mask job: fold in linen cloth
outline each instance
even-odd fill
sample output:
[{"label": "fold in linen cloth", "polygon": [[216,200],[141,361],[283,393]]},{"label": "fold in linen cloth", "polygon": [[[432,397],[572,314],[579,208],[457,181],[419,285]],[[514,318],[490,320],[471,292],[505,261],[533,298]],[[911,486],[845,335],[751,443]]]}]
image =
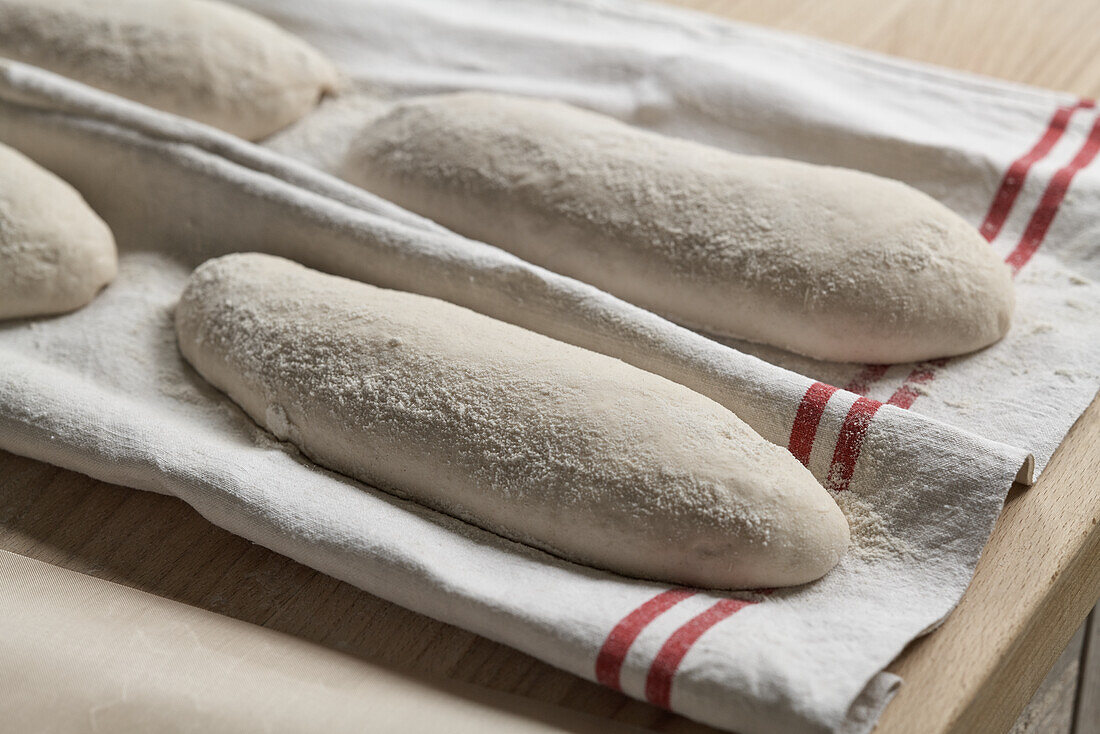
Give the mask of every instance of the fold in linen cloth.
[{"label": "fold in linen cloth", "polygon": [[[741,732],[866,732],[900,682],[882,670],[910,640],[941,622],[962,595],[1013,479],[1030,480],[1030,450],[1042,466],[1097,389],[1100,342],[1095,249],[1100,178],[1090,169],[1100,127],[1089,105],[1063,96],[956,75],[641,4],[475,0],[457,7],[442,0],[407,2],[250,0],[244,4],[301,35],[335,59],[347,77],[344,93],[261,147],[16,63],[0,62],[0,138],[70,181],[111,226],[121,247],[119,278],[88,307],[70,315],[0,324],[0,447],[132,487],[177,495],[218,525],[392,601],[517,647],[564,669],[710,724]],[[207,258],[233,251],[267,251],[331,273],[438,297],[621,359],[683,383],[729,407],[769,440],[789,448],[832,492],[853,525],[852,551],[833,572],[814,584],[766,593],[726,594],[661,586],[568,563],[318,468],[269,436],[186,366],[177,351],[170,313],[191,269]],[[728,148],[862,168],[915,184],[971,219],[1017,268],[1019,314],[1008,339],[981,353],[944,362],[890,367],[822,364],[754,345],[725,343],[685,329],[595,289],[439,227],[331,176],[365,111],[390,97],[473,88],[552,96],[607,112],[633,123]]]}]

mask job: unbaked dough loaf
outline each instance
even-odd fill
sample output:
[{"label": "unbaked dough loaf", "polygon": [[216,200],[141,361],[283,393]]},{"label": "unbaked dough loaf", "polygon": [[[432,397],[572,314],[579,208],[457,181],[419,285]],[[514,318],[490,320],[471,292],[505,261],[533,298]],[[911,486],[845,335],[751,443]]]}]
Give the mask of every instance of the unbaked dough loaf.
[{"label": "unbaked dough loaf", "polygon": [[403,101],[367,124],[348,156],[343,177],[467,236],[499,246],[537,264],[590,283],[682,323],[718,334],[771,344],[820,359],[888,363],[935,358],[973,351],[997,341],[1008,329],[1014,301],[1009,271],[972,226],[930,197],[899,182],[856,171],[770,158],[745,156],[636,129],[612,119],[555,102],[481,93],[462,93]]},{"label": "unbaked dough loaf", "polygon": [[100,289],[114,278],[117,270],[116,246],[110,229],[91,209],[76,190],[64,181],[9,147],[0,145],[0,319],[62,313],[87,305]]},{"label": "unbaked dough loaf", "polygon": [[251,12],[209,0],[0,0],[0,56],[33,64],[141,103],[197,120],[249,139],[261,139],[304,116],[336,82],[336,69],[312,47]]},{"label": "unbaked dough loaf", "polygon": [[235,254],[209,261],[194,271],[175,311],[180,351],[202,376],[237,402],[254,420],[320,464],[563,558],[629,575],[705,587],[731,588],[794,585],[815,580],[835,565],[847,549],[850,529],[836,503],[799,462],[783,449],[764,440],[727,409],[685,387],[612,358],[574,347],[440,300],[325,275],[280,258],[256,254]]}]

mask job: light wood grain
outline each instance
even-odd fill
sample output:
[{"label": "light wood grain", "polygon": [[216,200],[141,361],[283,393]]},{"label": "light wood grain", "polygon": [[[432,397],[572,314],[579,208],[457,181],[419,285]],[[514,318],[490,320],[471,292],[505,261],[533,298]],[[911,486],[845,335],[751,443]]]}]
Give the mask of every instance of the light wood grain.
[{"label": "light wood grain", "polygon": [[[0,547],[278,630],[340,650],[428,674],[446,676],[666,732],[703,732],[711,730],[552,668],[521,653],[387,603],[212,526],[179,500],[115,487],[33,461],[0,453]],[[1038,484],[1028,492],[1014,491],[964,601],[941,629],[912,646],[892,668],[908,681],[876,730],[882,734],[1007,731],[1100,592],[1097,476],[1100,472],[1100,405],[1095,402],[1073,431]],[[896,0],[812,0],[678,0],[680,5],[921,60],[1096,97],[1100,96],[1100,3],[1078,0],[1055,3],[1032,0]],[[1078,703],[1078,734],[1095,734],[1080,725],[1094,711]],[[1100,669],[1100,653],[1090,652],[1091,658]],[[1093,632],[1089,651],[1099,646]]]},{"label": "light wood grain", "polygon": [[1090,98],[1100,97],[1100,63],[1095,62],[1100,48],[1100,3],[1086,0],[866,0],[667,0],[671,4],[898,56],[1023,83],[1070,92]]}]

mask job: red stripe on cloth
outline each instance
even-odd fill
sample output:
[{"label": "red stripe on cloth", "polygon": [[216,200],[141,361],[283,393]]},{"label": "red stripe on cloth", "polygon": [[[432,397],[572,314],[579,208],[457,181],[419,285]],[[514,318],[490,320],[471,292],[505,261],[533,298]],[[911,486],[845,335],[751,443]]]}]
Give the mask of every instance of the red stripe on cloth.
[{"label": "red stripe on cloth", "polygon": [[757,602],[730,599],[719,600],[702,613],[698,614],[675,631],[662,646],[650,667],[645,684],[645,696],[649,702],[667,709],[670,708],[671,687],[679,666],[688,652],[701,636],[715,625],[731,616],[738,611]]},{"label": "red stripe on cloth", "polygon": [[931,382],[935,377],[937,370],[947,364],[949,360],[946,357],[918,364],[905,379],[902,384],[893,394],[887,402],[892,405],[905,409],[909,409],[919,396],[918,386]]},{"label": "red stripe on cloth", "polygon": [[804,465],[808,465],[817,429],[829,399],[839,388],[820,382],[815,382],[807,389],[798,407],[792,427],[789,443],[789,451]]},{"label": "red stripe on cloth", "polygon": [[1028,173],[1032,166],[1047,155],[1061,138],[1075,111],[1093,106],[1091,100],[1081,100],[1076,105],[1057,108],[1040,140],[1025,154],[1013,162],[1006,171],[985,218],[979,229],[986,240],[992,242],[1000,232],[1022,188]]},{"label": "red stripe on cloth", "polygon": [[828,475],[826,486],[836,492],[847,490],[868,428],[874,415],[883,403],[861,396],[851,407],[842,424],[837,440],[832,461]]},{"label": "red stripe on cloth", "polygon": [[858,374],[845,386],[845,390],[861,395],[865,395],[869,388],[873,384],[883,377],[891,365],[883,364],[866,364]]},{"label": "red stripe on cloth", "polygon": [[1086,141],[1071,162],[1056,172],[1049,183],[1018,244],[1005,260],[1015,275],[1024,267],[1041,245],[1052,223],[1076,173],[1091,163],[1100,151],[1100,116],[1095,121]]},{"label": "red stripe on cloth", "polygon": [[642,631],[654,620],[666,611],[697,592],[687,589],[670,589],[659,594],[644,603],[628,614],[612,629],[598,654],[595,667],[597,682],[616,690],[621,690],[620,675],[625,657],[630,647]]}]

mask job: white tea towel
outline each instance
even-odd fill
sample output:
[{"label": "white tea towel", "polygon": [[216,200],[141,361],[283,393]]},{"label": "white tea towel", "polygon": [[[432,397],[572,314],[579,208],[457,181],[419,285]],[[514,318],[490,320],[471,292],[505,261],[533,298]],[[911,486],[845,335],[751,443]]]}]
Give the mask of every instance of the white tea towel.
[{"label": "white tea towel", "polygon": [[[0,324],[0,446],[112,481],[183,497],[213,522],[395,602],[513,645],[553,664],[712,724],[743,732],[868,731],[898,682],[882,669],[909,640],[941,621],[964,591],[1009,486],[1033,448],[1044,461],[1095,391],[1098,323],[1087,230],[1098,225],[1077,202],[1100,194],[1100,181],[1082,165],[1069,176],[1059,155],[1081,149],[1094,113],[1078,106],[1047,134],[1050,117],[1076,103],[1056,95],[979,81],[633,3],[504,2],[320,0],[307,4],[258,0],[246,4],[301,34],[336,59],[350,79],[345,93],[269,143],[281,155],[13,63],[0,67],[0,137],[71,181],[114,228],[122,250],[120,277],[90,307],[64,317]],[[715,594],[631,580],[563,562],[317,468],[261,431],[182,362],[175,347],[170,312],[190,268],[218,253],[246,250],[273,252],[330,272],[440,297],[614,356],[682,382],[733,409],[769,440],[789,447],[835,494],[853,524],[853,552],[820,583],[766,594]],[[565,98],[662,131],[729,147],[854,166],[909,180],[979,224],[998,193],[1004,171],[1042,138],[1058,138],[1031,163],[994,247],[1022,235],[1047,189],[1069,178],[1044,239],[1018,280],[1021,314],[1006,344],[932,369],[935,379],[912,380],[913,411],[831,387],[878,368],[810,363],[754,347],[766,359],[797,366],[808,378],[696,334],[596,290],[447,232],[309,167],[335,166],[362,113],[380,97],[465,88],[490,88]],[[888,380],[925,366],[887,370],[869,390],[882,396]],[[952,407],[965,387],[978,413]],[[944,406],[932,419],[916,413],[925,406]]]}]

